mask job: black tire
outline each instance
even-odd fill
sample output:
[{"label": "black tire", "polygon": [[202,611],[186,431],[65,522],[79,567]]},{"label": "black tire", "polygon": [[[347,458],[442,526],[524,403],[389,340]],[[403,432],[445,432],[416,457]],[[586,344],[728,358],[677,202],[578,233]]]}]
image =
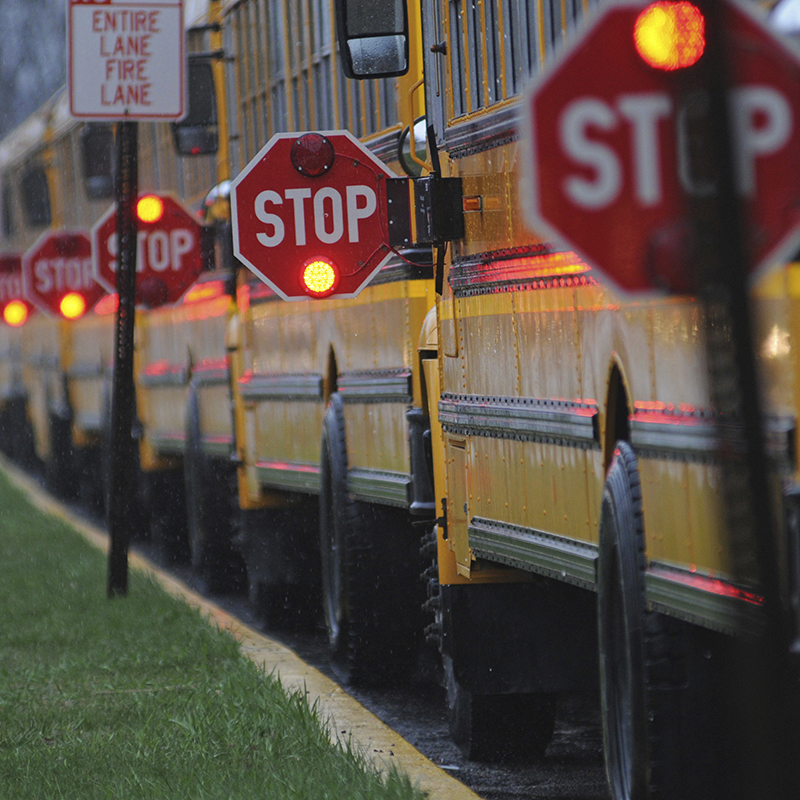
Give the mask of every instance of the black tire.
[{"label": "black tire", "polygon": [[246,568],[250,602],[265,628],[276,631],[308,631],[317,629],[320,617],[320,590],[318,538],[318,503],[311,501],[298,501],[286,507],[246,510],[239,511],[240,532],[235,539],[235,545],[246,563]]},{"label": "black tire", "polygon": [[331,665],[345,683],[378,684],[392,683],[409,675],[419,654],[423,624],[421,610],[424,593],[419,577],[422,571],[418,537],[411,527],[407,511],[357,501],[348,491],[346,438],[341,396],[333,394],[324,419],[321,454],[320,539],[321,550],[323,611],[329,638]]},{"label": "black tire", "polygon": [[187,527],[184,476],[180,469],[167,470],[141,473],[147,509],[149,513],[148,525],[150,541],[158,558],[167,565],[185,564],[189,563],[189,548]]},{"label": "black tire", "polygon": [[35,451],[33,429],[27,413],[27,401],[25,396],[17,395],[7,401],[2,414],[4,430],[6,438],[7,453],[11,459],[24,469],[31,471],[37,468],[37,459]]},{"label": "black tire", "polygon": [[444,680],[447,696],[448,723],[451,737],[466,759],[492,763],[500,762],[521,763],[542,758],[553,736],[556,716],[556,695],[548,693],[481,695],[470,692],[458,681],[452,658],[444,654],[443,658]]},{"label": "black tire", "polygon": [[272,584],[254,580],[249,582],[249,599],[258,617],[268,630],[296,632],[316,630],[319,611],[319,599],[316,592],[310,591],[308,586],[288,583]]},{"label": "black tire", "polygon": [[92,512],[100,514],[104,513],[105,507],[105,497],[104,482],[102,474],[102,450],[100,446],[76,448],[76,460],[78,471],[78,479],[79,497],[81,505]]},{"label": "black tire", "polygon": [[705,634],[648,609],[645,592],[646,561],[641,489],[636,456],[628,443],[618,441],[605,483],[601,511],[598,577],[598,619],[601,701],[606,769],[612,800],[677,800],[718,797],[719,786],[716,749],[709,719],[709,686],[711,665],[707,651],[701,654]]},{"label": "black tire", "polygon": [[50,411],[49,416],[50,455],[45,465],[45,485],[50,492],[61,499],[74,502],[79,496],[78,473],[72,438],[72,422],[71,415],[66,416]]},{"label": "black tire", "polygon": [[199,412],[196,393],[192,392],[187,413],[187,435],[184,461],[187,531],[191,567],[206,580],[209,590],[213,592],[235,592],[244,589],[245,575],[244,562],[232,543],[235,533],[232,500],[232,487],[235,474],[232,465],[207,456],[202,450],[200,437]]}]

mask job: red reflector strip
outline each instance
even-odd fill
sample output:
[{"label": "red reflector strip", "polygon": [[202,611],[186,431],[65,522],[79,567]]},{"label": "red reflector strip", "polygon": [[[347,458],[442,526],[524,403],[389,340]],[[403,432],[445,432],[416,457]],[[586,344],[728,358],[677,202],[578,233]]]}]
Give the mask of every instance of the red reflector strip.
[{"label": "red reflector strip", "polygon": [[112,314],[116,312],[118,308],[119,302],[118,293],[112,293],[104,296],[94,307],[94,313],[101,315]]},{"label": "red reflector strip", "polygon": [[454,290],[459,289],[480,288],[485,291],[492,287],[519,287],[535,289],[548,288],[574,287],[593,284],[592,269],[573,252],[558,252],[471,263],[456,263],[451,266],[450,281]]},{"label": "red reflector strip", "polygon": [[756,606],[764,605],[763,595],[735,586],[730,583],[711,576],[703,575],[699,573],[656,566],[650,566],[648,572],[670,582],[693,588],[719,596],[740,600]]}]

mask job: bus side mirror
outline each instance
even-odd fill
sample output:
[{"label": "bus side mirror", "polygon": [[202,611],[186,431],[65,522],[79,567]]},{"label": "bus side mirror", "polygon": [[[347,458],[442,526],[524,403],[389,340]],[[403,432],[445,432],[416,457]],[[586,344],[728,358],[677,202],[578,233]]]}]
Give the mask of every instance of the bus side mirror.
[{"label": "bus side mirror", "polygon": [[108,199],[114,197],[114,139],[111,126],[104,123],[87,123],[80,131],[80,143],[85,191],[88,197],[93,200]]},{"label": "bus side mirror", "polygon": [[342,68],[346,77],[357,79],[392,77],[407,74],[409,67],[409,32],[406,0],[335,0],[337,32]]},{"label": "bus side mirror", "polygon": [[188,65],[188,110],[186,116],[172,126],[175,149],[178,154],[184,156],[200,155],[216,153],[218,148],[217,112],[212,63],[206,59],[192,59],[190,54]]}]

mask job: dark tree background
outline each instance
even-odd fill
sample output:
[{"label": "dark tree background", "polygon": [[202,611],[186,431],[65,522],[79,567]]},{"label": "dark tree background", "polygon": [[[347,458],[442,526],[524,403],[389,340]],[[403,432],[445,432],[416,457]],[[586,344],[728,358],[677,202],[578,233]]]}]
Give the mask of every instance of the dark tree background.
[{"label": "dark tree background", "polygon": [[65,26],[66,0],[0,0],[0,138],[22,122],[66,82],[66,53]]}]

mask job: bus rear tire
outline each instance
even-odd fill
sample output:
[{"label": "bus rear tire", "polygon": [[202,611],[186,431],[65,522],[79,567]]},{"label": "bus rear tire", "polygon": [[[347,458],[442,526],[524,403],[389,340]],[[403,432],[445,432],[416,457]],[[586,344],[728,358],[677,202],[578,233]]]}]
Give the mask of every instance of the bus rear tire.
[{"label": "bus rear tire", "polygon": [[457,679],[452,657],[443,655],[444,679],[447,697],[448,722],[451,738],[467,759],[491,763],[502,762],[523,763],[542,758],[553,736],[556,712],[556,695],[552,693],[481,695],[473,693],[461,685]]},{"label": "bus rear tire", "polygon": [[606,769],[612,800],[669,800],[718,797],[721,785],[718,767],[718,731],[713,731],[710,685],[715,664],[706,642],[710,640],[708,633],[648,609],[645,592],[646,561],[641,489],[636,456],[628,443],[619,441],[605,481],[601,513],[598,576],[598,620],[601,703]]},{"label": "bus rear tire", "polygon": [[403,510],[362,502],[352,497],[347,486],[347,455],[342,401],[338,394],[333,394],[324,418],[321,455],[320,541],[324,619],[328,632],[331,663],[338,676],[346,683],[377,685],[391,683],[409,675],[417,659],[421,642],[423,589],[419,577],[421,570],[419,543]]},{"label": "bus rear tire", "polygon": [[231,502],[234,471],[221,459],[213,459],[202,451],[197,395],[192,392],[187,411],[187,433],[184,472],[188,544],[192,569],[205,579],[210,591],[219,593],[240,591],[244,588],[245,566],[240,554],[235,551],[232,542],[234,535],[234,512]]}]

